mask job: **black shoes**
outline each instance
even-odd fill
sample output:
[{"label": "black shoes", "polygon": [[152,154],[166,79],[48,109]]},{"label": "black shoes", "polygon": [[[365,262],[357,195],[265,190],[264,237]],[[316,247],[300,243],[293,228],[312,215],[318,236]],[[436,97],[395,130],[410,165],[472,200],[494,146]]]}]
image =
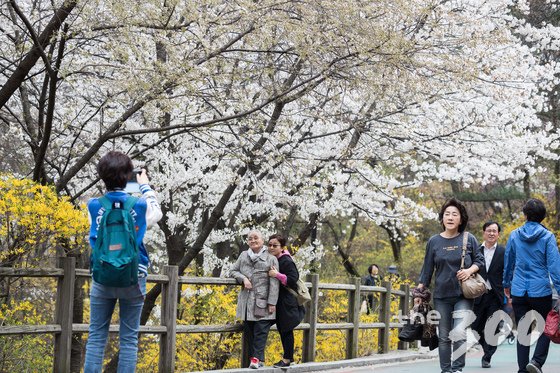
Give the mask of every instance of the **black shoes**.
[{"label": "black shoes", "polygon": [[491,366],[490,361],[488,361],[484,359],[482,359],[481,364],[482,368],[490,368]]},{"label": "black shoes", "polygon": [[540,364],[539,364],[533,360],[528,364],[527,363],[526,370],[530,373],[542,373],[541,367]]},{"label": "black shoes", "polygon": [[273,367],[281,368],[285,367],[289,367],[291,363],[291,362],[286,363],[282,358],[281,360],[274,364]]}]

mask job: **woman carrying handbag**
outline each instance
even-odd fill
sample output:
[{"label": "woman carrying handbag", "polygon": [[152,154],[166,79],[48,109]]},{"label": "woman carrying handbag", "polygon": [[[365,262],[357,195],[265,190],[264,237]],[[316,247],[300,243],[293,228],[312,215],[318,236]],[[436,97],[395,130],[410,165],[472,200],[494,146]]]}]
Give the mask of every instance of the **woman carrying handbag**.
[{"label": "woman carrying handbag", "polygon": [[441,373],[460,373],[465,366],[466,344],[466,328],[461,329],[457,336],[450,337],[450,331],[460,325],[464,318],[472,311],[474,300],[465,298],[462,291],[461,282],[470,279],[484,264],[484,257],[478,249],[479,245],[475,237],[465,231],[468,221],[468,216],[465,206],[456,199],[450,198],[441,208],[439,214],[439,220],[443,230],[440,234],[434,235],[428,240],[424,262],[419,281],[418,290],[429,286],[435,269],[435,277],[433,290],[434,306],[440,317],[438,328],[439,354]]}]

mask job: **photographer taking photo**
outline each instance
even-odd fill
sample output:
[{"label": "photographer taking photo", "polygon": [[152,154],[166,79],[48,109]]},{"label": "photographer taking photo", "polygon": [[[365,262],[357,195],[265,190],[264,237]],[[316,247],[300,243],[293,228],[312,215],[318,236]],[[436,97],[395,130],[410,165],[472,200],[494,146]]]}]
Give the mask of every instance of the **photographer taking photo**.
[{"label": "photographer taking photo", "polygon": [[131,159],[124,153],[112,151],[102,157],[97,166],[97,172],[108,190],[103,197],[91,199],[88,203],[88,211],[91,225],[89,237],[92,250],[90,269],[92,276],[90,291],[90,322],[84,369],[84,373],[101,373],[105,348],[111,319],[117,300],[119,301],[119,313],[120,319],[118,372],[134,372],[136,367],[140,318],[146,292],[146,280],[149,262],[148,253],[142,241],[148,227],[156,224],[162,218],[162,212],[154,192],[149,185],[149,180],[145,170],[135,176],[142,194],[139,199],[130,195],[123,191],[134,170]]}]

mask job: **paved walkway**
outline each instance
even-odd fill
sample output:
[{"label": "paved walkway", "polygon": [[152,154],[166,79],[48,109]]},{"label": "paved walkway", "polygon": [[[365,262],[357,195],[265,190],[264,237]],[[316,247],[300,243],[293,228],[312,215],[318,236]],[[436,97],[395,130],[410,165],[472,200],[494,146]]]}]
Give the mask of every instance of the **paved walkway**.
[{"label": "paved walkway", "polygon": [[[511,345],[507,343],[502,343],[499,347],[492,359],[492,368],[488,369],[482,369],[480,363],[483,352],[474,349],[469,352],[467,356],[466,366],[463,373],[517,373],[516,350],[515,344]],[[345,368],[333,370],[326,370],[325,373],[419,373],[440,373],[439,362],[437,358],[433,360],[423,361],[414,361],[396,364],[386,364],[369,367],[351,368]],[[551,343],[547,361],[543,369],[544,373],[560,373],[560,345]]]}]

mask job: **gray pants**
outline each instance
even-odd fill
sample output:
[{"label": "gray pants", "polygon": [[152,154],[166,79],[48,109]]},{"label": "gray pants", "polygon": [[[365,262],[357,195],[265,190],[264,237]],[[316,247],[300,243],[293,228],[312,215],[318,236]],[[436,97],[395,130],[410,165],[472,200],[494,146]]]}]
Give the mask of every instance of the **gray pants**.
[{"label": "gray pants", "polygon": [[273,321],[269,320],[262,320],[260,321],[244,321],[244,332],[248,339],[249,351],[249,356],[258,358],[260,361],[264,362],[264,352],[266,345],[268,334],[271,327]]}]

